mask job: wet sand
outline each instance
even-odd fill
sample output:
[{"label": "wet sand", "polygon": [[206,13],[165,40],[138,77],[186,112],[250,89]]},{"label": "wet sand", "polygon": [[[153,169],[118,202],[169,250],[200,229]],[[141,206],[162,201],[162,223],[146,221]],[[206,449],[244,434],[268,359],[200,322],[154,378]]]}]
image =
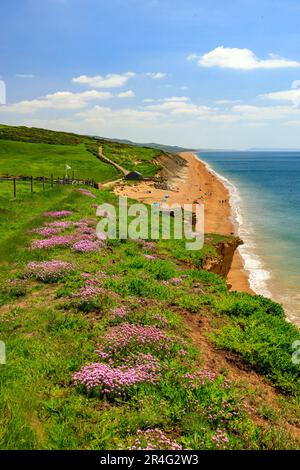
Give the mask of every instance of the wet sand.
[{"label": "wet sand", "polygon": [[[162,189],[156,189],[153,182],[147,182],[143,181],[133,186],[127,185],[123,183],[119,184],[115,187],[115,193],[119,195],[127,196],[145,203],[151,204],[162,200],[166,194],[168,194],[170,203],[191,204],[201,200],[204,204],[205,216],[205,233],[215,233],[223,235],[235,234],[235,228],[231,218],[231,210],[229,202],[229,193],[227,189],[219,179],[191,152],[184,152],[180,154],[186,161],[187,165],[181,168],[176,176],[169,178],[168,183],[170,187],[167,191]],[[228,283],[232,286],[232,290],[238,290],[252,293],[250,288],[247,274],[245,270],[241,256],[237,250],[234,256],[232,266],[227,279]]]}]

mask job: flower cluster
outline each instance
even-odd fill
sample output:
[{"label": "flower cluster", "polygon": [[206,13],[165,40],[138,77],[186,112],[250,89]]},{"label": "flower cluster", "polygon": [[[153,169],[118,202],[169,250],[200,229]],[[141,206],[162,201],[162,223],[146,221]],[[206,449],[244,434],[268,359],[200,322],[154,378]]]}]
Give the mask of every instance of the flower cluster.
[{"label": "flower cluster", "polygon": [[126,308],[122,306],[112,309],[111,316],[113,319],[118,318],[124,318],[127,314]]},{"label": "flower cluster", "polygon": [[76,298],[87,302],[106,292],[105,289],[100,286],[100,282],[94,279],[89,278],[85,281],[85,285],[79,289],[79,291],[74,294],[73,293],[73,298]]},{"label": "flower cluster", "polygon": [[50,260],[52,261],[38,262],[30,262],[27,266],[25,270],[25,277],[32,277],[36,279],[40,280],[44,282],[55,282],[65,276],[69,271],[74,269],[73,264],[69,263],[59,260]]},{"label": "flower cluster", "polygon": [[138,238],[137,243],[140,245],[145,249],[150,251],[155,249],[156,246],[154,242],[150,242],[143,239],[139,239]]},{"label": "flower cluster", "polygon": [[77,242],[72,246],[72,250],[78,252],[85,253],[98,252],[101,246],[101,244],[97,241],[95,241],[87,239],[82,239]]},{"label": "flower cluster", "polygon": [[107,235],[103,232],[96,232],[96,235],[99,241],[100,240],[101,242],[105,242],[107,239]]},{"label": "flower cluster", "polygon": [[62,221],[58,220],[58,221],[47,222],[46,225],[46,226],[51,227],[55,227],[63,229],[66,229],[72,227],[74,224],[74,222],[70,221]]},{"label": "flower cluster", "polygon": [[175,285],[179,285],[182,281],[182,279],[180,278],[172,278],[170,281],[171,284]]},{"label": "flower cluster", "polygon": [[78,309],[85,312],[90,312],[96,310],[101,310],[106,303],[109,300],[108,291],[102,287],[100,281],[96,279],[91,278],[87,278],[83,287],[80,288],[78,292],[77,292],[72,295],[73,301],[74,306]]},{"label": "flower cluster", "polygon": [[227,436],[221,429],[217,429],[216,432],[216,434],[211,437],[212,441],[215,443],[218,448],[226,448],[226,444],[230,441],[229,440]]},{"label": "flower cluster", "polygon": [[146,383],[157,383],[159,379],[159,372],[160,370],[159,361],[150,354],[138,354],[136,357],[124,362],[121,366],[116,367],[103,363],[92,363],[85,366],[78,372],[73,375],[73,381],[75,385],[82,385],[88,390],[95,389],[100,395],[119,396],[125,396],[131,388],[139,384]]},{"label": "flower cluster", "polygon": [[148,429],[144,431],[139,429],[137,432],[137,437],[135,441],[133,446],[128,449],[131,450],[183,450],[182,446],[171,440],[159,429],[155,428],[156,429]]},{"label": "flower cluster", "polygon": [[60,211],[51,211],[45,212],[44,211],[43,216],[47,217],[58,218],[68,217],[69,216],[74,212],[66,210],[62,210]]},{"label": "flower cluster", "polygon": [[148,260],[155,260],[157,257],[154,255],[148,254],[144,254],[144,257]]},{"label": "flower cluster", "polygon": [[184,378],[188,380],[188,384],[193,388],[197,388],[196,387],[205,385],[208,382],[212,382],[216,380],[217,376],[215,372],[207,370],[202,370],[204,371],[197,371],[193,373],[188,373],[184,375]]},{"label": "flower cluster", "polygon": [[45,237],[48,237],[61,232],[64,229],[57,227],[38,227],[40,228],[33,229],[32,232]]},{"label": "flower cluster", "polygon": [[101,359],[108,359],[116,355],[118,352],[123,351],[127,348],[148,347],[150,346],[153,351],[169,353],[170,351],[170,344],[173,340],[157,327],[153,326],[145,326],[130,324],[125,322],[110,329],[105,335],[103,339],[103,343],[99,346],[96,352]]},{"label": "flower cluster", "polygon": [[233,399],[229,400],[223,400],[219,402],[217,407],[209,405],[207,409],[208,418],[216,422],[221,422],[223,423],[230,420],[238,415],[244,408],[244,403],[241,401],[239,402]]},{"label": "flower cluster", "polygon": [[74,239],[75,238],[71,235],[67,236],[53,236],[49,238],[44,239],[36,240],[32,242],[31,247],[33,249],[50,249],[56,247],[60,247],[69,246],[73,243]]},{"label": "flower cluster", "polygon": [[93,198],[95,199],[96,197],[92,192],[86,189],[82,188],[78,189],[77,191],[84,195],[88,197]]}]

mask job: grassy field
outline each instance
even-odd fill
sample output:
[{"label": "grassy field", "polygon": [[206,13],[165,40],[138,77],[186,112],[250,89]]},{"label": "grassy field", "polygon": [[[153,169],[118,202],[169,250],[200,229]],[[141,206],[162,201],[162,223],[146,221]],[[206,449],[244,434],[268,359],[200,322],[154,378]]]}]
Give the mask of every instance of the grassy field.
[{"label": "grassy field", "polygon": [[66,164],[72,167],[72,171],[69,172],[70,177],[74,170],[74,177],[80,179],[93,179],[100,182],[119,177],[118,171],[112,166],[94,157],[91,153],[87,151],[84,144],[72,145],[61,145],[10,141],[0,140],[0,175],[31,176],[37,177],[40,176],[50,177],[52,173],[56,179],[58,177],[62,178],[66,173]]},{"label": "grassy field", "polygon": [[52,172],[56,176],[62,177],[65,173],[66,164],[72,167],[76,178],[81,179],[90,178],[100,182],[116,178],[120,175],[114,167],[98,159],[99,145],[103,148],[104,155],[122,166],[129,171],[134,170],[140,171],[144,176],[154,176],[160,168],[155,159],[163,152],[159,150],[116,143],[97,139],[86,136],[34,128],[3,126],[0,130],[0,175],[15,175],[50,176]]}]

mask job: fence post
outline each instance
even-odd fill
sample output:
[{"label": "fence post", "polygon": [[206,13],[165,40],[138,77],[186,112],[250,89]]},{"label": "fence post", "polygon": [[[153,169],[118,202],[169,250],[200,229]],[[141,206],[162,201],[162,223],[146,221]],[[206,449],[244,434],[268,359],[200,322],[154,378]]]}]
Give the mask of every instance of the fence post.
[{"label": "fence post", "polygon": [[72,180],[74,180],[74,169],[72,172]]},{"label": "fence post", "polygon": [[45,177],[43,177],[43,190],[45,190]]},{"label": "fence post", "polygon": [[14,198],[16,198],[16,178],[13,178],[13,182],[14,194]]},{"label": "fence post", "polygon": [[31,175],[31,194],[33,191],[33,178]]},{"label": "fence post", "polygon": [[53,189],[53,174],[51,174],[51,186]]}]

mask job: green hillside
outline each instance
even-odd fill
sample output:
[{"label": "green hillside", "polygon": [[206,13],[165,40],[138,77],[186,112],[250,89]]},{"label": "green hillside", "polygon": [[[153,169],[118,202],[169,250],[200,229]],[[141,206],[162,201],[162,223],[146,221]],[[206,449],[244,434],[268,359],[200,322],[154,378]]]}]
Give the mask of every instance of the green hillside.
[{"label": "green hillside", "polygon": [[82,179],[93,179],[100,182],[118,177],[119,173],[114,167],[96,158],[87,150],[84,144],[70,145],[63,145],[23,142],[0,140],[0,175],[27,176],[43,176],[50,177],[52,173],[56,177],[61,177],[65,175],[66,171],[66,164],[70,165],[74,173],[75,178]]},{"label": "green hillside", "polygon": [[98,158],[99,149],[101,145],[105,156],[118,163],[129,171],[134,169],[140,171],[146,176],[154,176],[160,168],[154,161],[163,151],[149,148],[117,143],[81,135],[35,128],[7,126],[0,126],[0,175],[21,176],[43,176],[50,177],[51,173],[56,177],[62,177],[65,173],[66,164],[72,167],[75,177],[79,179],[92,179],[101,182],[116,178],[121,175],[116,168]]}]

